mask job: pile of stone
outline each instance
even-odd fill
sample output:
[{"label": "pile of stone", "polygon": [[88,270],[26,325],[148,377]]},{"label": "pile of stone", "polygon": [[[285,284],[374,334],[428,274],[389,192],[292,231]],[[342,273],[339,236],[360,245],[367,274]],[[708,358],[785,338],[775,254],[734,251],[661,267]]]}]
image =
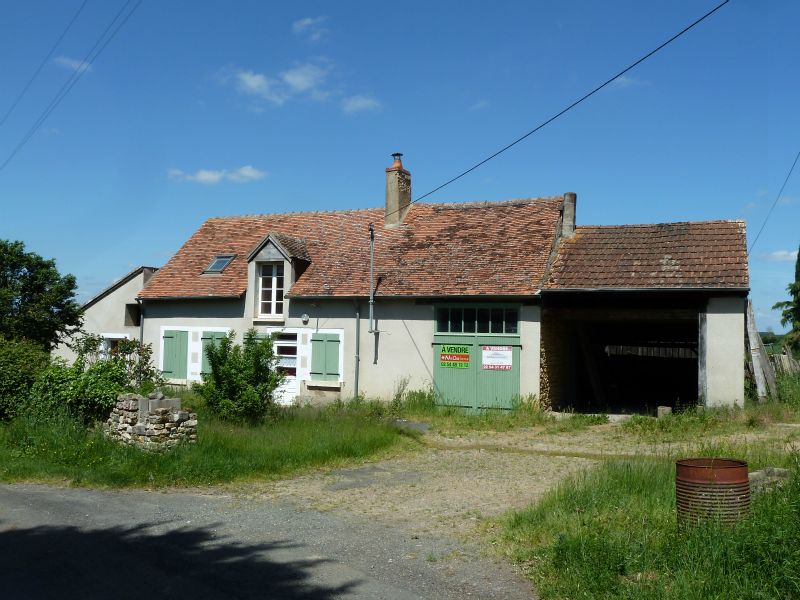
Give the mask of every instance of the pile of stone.
[{"label": "pile of stone", "polygon": [[148,398],[135,394],[122,394],[118,396],[117,402],[104,428],[106,436],[119,442],[150,451],[158,451],[167,450],[182,443],[195,443],[197,438],[197,415],[181,409],[181,400],[177,398],[166,398],[161,392],[150,394]]}]

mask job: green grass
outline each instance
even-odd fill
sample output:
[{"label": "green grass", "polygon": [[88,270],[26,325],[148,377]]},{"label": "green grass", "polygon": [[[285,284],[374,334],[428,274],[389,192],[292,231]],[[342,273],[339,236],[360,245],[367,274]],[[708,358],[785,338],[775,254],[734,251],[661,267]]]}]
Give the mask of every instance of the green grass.
[{"label": "green grass", "polygon": [[395,394],[394,399],[388,404],[382,404],[384,410],[395,417],[428,423],[434,430],[444,434],[456,434],[472,431],[505,431],[516,428],[536,426],[552,422],[553,418],[541,405],[535,396],[515,399],[511,409],[490,409],[475,411],[453,406],[436,405],[434,392],[430,390],[416,390],[406,392],[402,390]]},{"label": "green grass", "polygon": [[[680,530],[675,517],[674,460],[644,459],[607,462],[597,469],[569,479],[532,508],[514,514],[504,522],[501,544],[515,560],[523,564],[535,583],[543,599],[657,599],[800,598],[800,550],[796,544],[800,536],[800,467],[798,457],[759,449],[750,454],[739,447],[752,466],[790,464],[795,475],[787,486],[753,496],[751,515],[733,528],[713,523]],[[700,454],[734,453],[736,448],[706,447]]]},{"label": "green grass", "polygon": [[635,415],[622,424],[622,430],[654,442],[688,441],[706,435],[720,435],[752,430],[758,430],[773,422],[795,422],[800,420],[800,402],[797,407],[790,403],[778,402],[769,402],[761,404],[747,402],[745,408],[712,408],[694,407],[657,419],[653,417]]},{"label": "green grass", "polygon": [[609,422],[608,416],[604,414],[582,414],[576,413],[556,420],[546,425],[545,430],[546,433],[569,433],[581,431],[591,426],[605,424]]},{"label": "green grass", "polygon": [[168,453],[152,454],[116,444],[104,438],[99,429],[88,429],[65,416],[46,419],[20,418],[0,427],[0,481],[33,480],[66,480],[72,483],[115,486],[174,486],[214,484],[239,480],[274,478],[318,467],[343,464],[367,458],[397,445],[403,435],[387,422],[330,410],[295,409],[286,411],[276,422],[258,426],[245,426],[222,423],[201,411],[197,444],[181,446]]}]

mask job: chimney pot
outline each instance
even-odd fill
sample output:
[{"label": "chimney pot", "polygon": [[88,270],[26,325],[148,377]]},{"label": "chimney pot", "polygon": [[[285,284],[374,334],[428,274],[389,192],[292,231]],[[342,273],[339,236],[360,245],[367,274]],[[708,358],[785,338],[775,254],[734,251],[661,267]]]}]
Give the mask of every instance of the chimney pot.
[{"label": "chimney pot", "polygon": [[402,166],[402,153],[396,152],[391,155],[394,161],[391,167],[386,168],[385,227],[394,227],[402,224],[411,202],[411,174]]}]

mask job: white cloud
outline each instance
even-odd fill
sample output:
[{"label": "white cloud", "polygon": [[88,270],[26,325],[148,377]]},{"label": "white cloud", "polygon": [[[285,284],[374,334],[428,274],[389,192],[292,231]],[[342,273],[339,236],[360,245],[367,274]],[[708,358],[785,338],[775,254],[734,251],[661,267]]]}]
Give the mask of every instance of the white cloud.
[{"label": "white cloud", "polygon": [[267,173],[249,165],[246,165],[232,171],[226,173],[226,177],[231,181],[238,183],[242,183],[259,180],[267,176]]},{"label": "white cloud", "polygon": [[317,42],[323,39],[328,34],[328,29],[323,26],[329,17],[323,16],[316,17],[308,17],[294,21],[292,25],[291,29],[294,34],[307,36],[308,41]]},{"label": "white cloud", "polygon": [[784,196],[779,200],[779,204],[784,205],[792,205],[800,203],[800,198],[792,196]]},{"label": "white cloud", "polygon": [[246,165],[229,171],[224,169],[218,170],[199,169],[194,173],[188,173],[176,168],[171,168],[167,170],[168,177],[177,181],[198,183],[205,185],[215,185],[224,180],[236,183],[245,183],[262,179],[269,174],[250,165]]},{"label": "white cloud", "polygon": [[78,72],[91,71],[92,67],[90,64],[83,61],[64,56],[59,56],[53,59],[54,63],[66,69]]},{"label": "white cloud", "polygon": [[750,211],[754,210],[759,207],[759,204],[751,201],[746,204],[745,203],[744,210],[746,211]]},{"label": "white cloud", "polygon": [[280,90],[280,83],[274,80],[269,79],[265,75],[248,70],[242,70],[235,73],[236,86],[237,90],[245,94],[256,96],[278,105],[283,104],[286,100],[286,94]]},{"label": "white cloud", "polygon": [[319,91],[327,76],[329,69],[314,63],[302,63],[280,74],[281,79],[293,93],[300,94],[308,92]]},{"label": "white cloud", "polygon": [[[326,101],[331,92],[324,87],[331,68],[328,60],[322,58],[312,62],[298,63],[274,77],[247,69],[238,70],[233,73],[233,79],[235,87],[240,93],[266,101],[275,106],[280,106],[294,98],[310,98],[317,101]],[[230,81],[231,76],[226,74],[220,78],[224,82]]]},{"label": "white cloud", "polygon": [[798,252],[799,251],[778,250],[762,256],[763,258],[769,261],[780,262],[793,262],[797,260]]},{"label": "white cloud", "polygon": [[491,105],[488,100],[483,99],[476,102],[469,107],[469,110],[473,111],[482,110],[487,108]]},{"label": "white cloud", "polygon": [[615,87],[624,89],[632,87],[648,85],[649,82],[624,75],[622,75],[613,80],[614,81],[610,84]]},{"label": "white cloud", "polygon": [[381,108],[381,102],[372,96],[364,95],[354,95],[343,99],[341,103],[341,107],[344,112],[350,114],[366,111],[374,111]]}]

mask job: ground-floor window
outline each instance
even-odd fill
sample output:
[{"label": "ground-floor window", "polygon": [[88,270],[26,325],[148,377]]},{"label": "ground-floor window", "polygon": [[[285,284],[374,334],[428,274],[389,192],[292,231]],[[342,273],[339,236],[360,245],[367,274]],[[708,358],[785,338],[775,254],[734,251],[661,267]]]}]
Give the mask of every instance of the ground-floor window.
[{"label": "ground-floor window", "polygon": [[338,333],[323,333],[315,332],[311,338],[311,379],[319,381],[340,381],[340,337]]}]

